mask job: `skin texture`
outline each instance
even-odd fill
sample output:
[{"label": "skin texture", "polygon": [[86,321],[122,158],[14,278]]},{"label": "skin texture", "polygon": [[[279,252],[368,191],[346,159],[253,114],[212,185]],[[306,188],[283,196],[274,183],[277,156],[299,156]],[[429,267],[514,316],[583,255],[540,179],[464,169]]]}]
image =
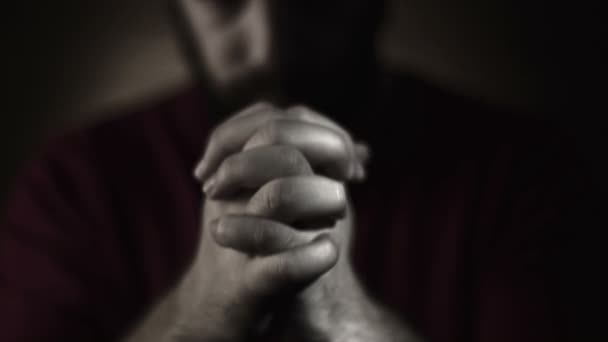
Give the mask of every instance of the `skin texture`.
[{"label": "skin texture", "polygon": [[[374,69],[373,38],[376,30],[378,2],[364,0],[306,1],[236,0],[180,0],[173,2],[195,67],[200,71],[215,113],[233,113],[213,130],[201,160],[193,171],[205,195],[201,221],[202,236],[196,258],[176,288],[153,309],[132,332],[129,341],[247,341],[254,337],[291,341],[414,341],[413,335],[389,313],[367,297],[357,281],[348,257],[354,226],[354,214],[348,202],[346,183],[364,181],[369,150],[365,144],[356,142],[344,128],[311,107],[334,113],[362,105],[351,98],[363,99],[369,85],[366,73]],[[270,100],[252,105],[244,105],[262,99]]]},{"label": "skin texture", "polygon": [[[257,104],[241,112],[217,127],[211,137],[203,158],[194,172],[202,183],[206,196],[201,220],[203,234],[196,259],[175,291],[148,316],[131,336],[130,341],[246,341],[254,336],[272,336],[281,340],[293,340],[298,336],[304,341],[408,341],[413,339],[408,331],[391,315],[367,297],[356,280],[348,256],[349,246],[353,233],[353,214],[348,202],[345,182],[361,180],[366,148],[357,146],[347,132],[328,119],[304,107],[297,107],[299,114],[286,119],[293,110],[280,110],[269,104]],[[298,139],[286,141],[284,136],[276,133],[286,120]],[[340,178],[314,172],[319,166]]]}]

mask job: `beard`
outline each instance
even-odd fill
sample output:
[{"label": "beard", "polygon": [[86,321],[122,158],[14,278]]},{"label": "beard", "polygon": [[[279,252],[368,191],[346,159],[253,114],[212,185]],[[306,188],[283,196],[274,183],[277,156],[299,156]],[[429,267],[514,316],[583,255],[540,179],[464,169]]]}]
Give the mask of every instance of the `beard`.
[{"label": "beard", "polygon": [[[375,52],[375,24],[371,24],[355,29],[343,39],[324,40],[326,45],[319,45],[313,40],[302,39],[282,40],[288,44],[282,51],[284,53],[276,58],[276,64],[253,70],[246,70],[241,74],[226,82],[220,83],[213,77],[213,73],[203,61],[201,47],[195,44],[196,38],[178,6],[172,6],[171,10],[175,25],[178,41],[186,61],[193,72],[194,80],[198,83],[213,120],[220,120],[256,102],[266,101],[281,107],[296,105],[305,105],[335,119],[344,116],[364,107],[375,95],[375,88],[381,75]],[[374,4],[373,8],[380,7]]]},{"label": "beard", "polygon": [[294,66],[280,70],[253,70],[248,73],[225,84],[221,85],[214,81],[209,70],[202,68],[198,77],[204,97],[207,101],[214,118],[218,121],[231,115],[254,103],[263,101],[271,103],[279,107],[284,108],[295,105],[304,105],[313,109],[336,120],[353,119],[352,115],[364,108],[374,99],[379,73],[374,63],[353,65],[346,62],[341,67],[323,68],[310,68]]},{"label": "beard", "polygon": [[252,104],[263,101],[272,103],[276,105],[281,105],[287,102],[279,84],[278,80],[274,73],[261,71],[251,72],[245,76],[240,77],[225,84],[220,84],[212,79],[211,74],[208,70],[203,70],[203,73],[198,77],[198,81],[204,93],[203,95],[208,101],[214,116],[219,118],[226,117],[235,113]]},{"label": "beard", "polygon": [[[214,80],[213,73],[202,60],[202,47],[196,44],[196,37],[183,11],[176,1],[170,2],[170,11],[179,45],[186,60],[190,67],[214,118],[222,119],[253,103],[260,101],[267,101],[281,107],[298,104],[308,106],[326,115],[336,118],[343,116],[363,107],[374,97],[380,74],[375,52],[375,39],[384,7],[384,1],[359,0],[354,2],[344,2],[354,7],[349,11],[341,11],[338,17],[333,16],[325,18],[330,29],[326,30],[321,27],[312,27],[305,23],[287,27],[293,29],[279,40],[282,44],[280,56],[276,56],[276,65],[268,66],[258,70],[246,70],[242,75],[222,84]],[[310,29],[319,33],[324,39],[311,39]],[[335,23],[345,23],[341,27]]]}]

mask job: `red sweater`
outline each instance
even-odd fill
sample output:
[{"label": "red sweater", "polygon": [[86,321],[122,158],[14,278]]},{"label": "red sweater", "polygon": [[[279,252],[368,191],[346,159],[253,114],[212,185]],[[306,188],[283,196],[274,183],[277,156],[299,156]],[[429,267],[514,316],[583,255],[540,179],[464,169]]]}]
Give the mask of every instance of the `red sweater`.
[{"label": "red sweater", "polygon": [[[367,183],[350,187],[357,215],[356,240],[353,255],[360,279],[373,297],[396,312],[429,342],[456,341],[521,342],[566,340],[573,332],[574,300],[570,297],[564,262],[575,229],[569,224],[578,205],[581,178],[575,171],[578,165],[568,156],[569,143],[528,119],[496,115],[448,96],[435,98],[423,92],[399,95],[395,90],[372,115],[353,117],[351,129],[370,142],[374,153]],[[211,127],[203,99],[195,88],[165,102],[73,134],[52,143],[23,169],[10,198],[0,235],[0,341],[110,341],[122,336],[175,282],[194,254],[199,236],[200,189],[190,173],[202,151]],[[396,117],[419,119],[397,123]]]}]

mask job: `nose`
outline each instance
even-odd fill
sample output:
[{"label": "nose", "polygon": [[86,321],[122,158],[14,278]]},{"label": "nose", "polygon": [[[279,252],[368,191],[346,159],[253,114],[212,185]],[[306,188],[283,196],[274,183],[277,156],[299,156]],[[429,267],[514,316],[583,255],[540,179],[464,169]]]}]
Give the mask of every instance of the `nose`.
[{"label": "nose", "polygon": [[276,81],[285,77],[294,70],[294,66],[304,66],[315,52],[317,38],[314,34],[327,34],[315,27],[317,20],[323,13],[318,12],[319,6],[305,5],[309,0],[298,1],[294,0],[249,0],[243,8],[238,21],[238,27],[240,39],[239,48],[234,53],[238,55],[241,63],[247,70],[260,72],[271,77]]},{"label": "nose", "polygon": [[239,19],[239,30],[242,38],[239,45],[233,53],[237,54],[248,69],[272,69],[274,66],[274,53],[276,41],[276,31],[271,7],[268,0],[250,0],[243,10],[242,15]]}]

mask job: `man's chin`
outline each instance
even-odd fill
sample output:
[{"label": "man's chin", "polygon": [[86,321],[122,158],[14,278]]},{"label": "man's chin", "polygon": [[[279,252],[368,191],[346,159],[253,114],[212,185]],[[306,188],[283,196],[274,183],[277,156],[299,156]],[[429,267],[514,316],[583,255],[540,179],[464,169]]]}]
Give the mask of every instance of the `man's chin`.
[{"label": "man's chin", "polygon": [[306,105],[321,111],[325,110],[329,114],[339,111],[340,107],[348,105],[353,99],[343,97],[348,94],[352,95],[358,93],[350,91],[356,88],[357,84],[346,83],[337,77],[327,77],[327,75],[314,75],[310,74],[301,74],[296,77],[280,79],[263,76],[251,77],[232,82],[228,85],[221,86],[208,82],[204,88],[213,108],[214,115],[224,116],[232,114],[254,103],[266,101],[284,108],[292,105],[301,104]]},{"label": "man's chin", "polygon": [[280,90],[278,86],[269,82],[260,80],[245,81],[235,82],[234,85],[220,87],[209,83],[204,88],[206,92],[219,115],[229,115],[238,111],[254,103],[265,101],[275,104],[279,106],[286,105],[289,101]]},{"label": "man's chin", "polygon": [[216,94],[214,101],[218,111],[223,115],[229,115],[237,112],[253,104],[260,102],[269,102],[280,106],[283,102],[280,96],[275,92],[266,92],[256,91],[254,92],[241,92],[237,93],[233,92],[223,92]]}]

